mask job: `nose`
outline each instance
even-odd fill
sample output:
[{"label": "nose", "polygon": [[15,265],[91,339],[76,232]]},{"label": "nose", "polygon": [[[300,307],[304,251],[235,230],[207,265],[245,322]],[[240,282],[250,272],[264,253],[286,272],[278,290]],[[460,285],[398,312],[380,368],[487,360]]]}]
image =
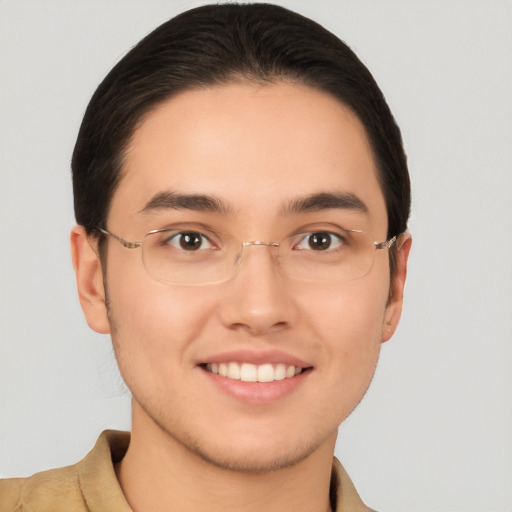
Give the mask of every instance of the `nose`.
[{"label": "nose", "polygon": [[289,290],[288,279],[280,271],[275,259],[274,249],[278,244],[257,241],[244,243],[242,258],[237,273],[226,285],[226,295],[220,306],[220,315],[222,323],[228,328],[247,332],[253,335],[259,335],[273,333],[291,326],[297,315],[292,295]]}]

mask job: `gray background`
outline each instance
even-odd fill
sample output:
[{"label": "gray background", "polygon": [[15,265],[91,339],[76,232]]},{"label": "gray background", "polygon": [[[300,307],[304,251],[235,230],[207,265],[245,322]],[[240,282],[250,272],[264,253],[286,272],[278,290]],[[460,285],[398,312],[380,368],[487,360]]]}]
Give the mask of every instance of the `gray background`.
[{"label": "gray background", "polygon": [[[410,225],[414,238],[404,317],[396,336],[384,346],[373,386],[358,409],[342,427],[337,451],[367,503],[382,511],[486,512],[512,510],[512,210],[510,203],[512,150],[512,3],[506,0],[408,1],[404,0],[276,1],[312,17],[347,41],[368,65],[384,91],[402,129],[409,157],[414,193],[413,214]],[[0,475],[27,475],[39,470],[77,462],[90,448],[103,428],[129,428],[129,398],[118,375],[108,338],[88,330],[76,298],[67,237],[73,221],[69,160],[81,117],[94,88],[117,60],[146,33],[173,14],[204,2],[145,0],[0,0]]]}]

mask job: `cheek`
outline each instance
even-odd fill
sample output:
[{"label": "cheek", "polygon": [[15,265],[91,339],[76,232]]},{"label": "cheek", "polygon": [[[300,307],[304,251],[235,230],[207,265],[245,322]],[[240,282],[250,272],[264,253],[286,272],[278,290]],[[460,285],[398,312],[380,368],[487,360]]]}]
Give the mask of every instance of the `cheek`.
[{"label": "cheek", "polygon": [[356,281],[349,283],[344,283],[338,287],[332,287],[322,290],[318,288],[310,290],[301,309],[307,315],[305,319],[314,330],[313,336],[320,341],[319,350],[321,350],[327,364],[331,360],[330,367],[335,374],[334,378],[347,380],[355,383],[359,380],[371,379],[378,358],[382,337],[382,329],[388,293],[386,286],[381,283]]},{"label": "cheek", "polygon": [[334,286],[330,285],[323,288],[317,286],[310,289],[302,298],[301,310],[316,324],[318,328],[323,330],[326,336],[343,339],[358,339],[362,342],[378,332],[380,335],[388,296],[388,290],[385,284],[367,282],[362,287],[363,281],[354,281]]},{"label": "cheek", "polygon": [[197,337],[211,315],[211,301],[207,301],[195,288],[171,287],[150,279],[141,266],[118,265],[107,274],[107,282],[110,304],[110,311],[112,327],[112,337],[117,359],[124,377],[129,377],[124,373],[137,371],[137,373],[150,372],[154,376],[168,374],[169,365],[184,361],[184,356],[191,341]]},{"label": "cheek", "polygon": [[172,288],[155,282],[145,287],[140,287],[136,290],[129,290],[119,287],[116,294],[111,297],[112,313],[124,334],[130,338],[122,341],[135,344],[138,340],[155,346],[162,345],[163,347],[178,346],[182,343],[195,337],[209,317],[210,304],[193,289]]},{"label": "cheek", "polygon": [[[372,285],[368,282],[361,281],[350,283],[344,283],[338,287],[312,288],[308,294],[300,297],[303,326],[309,325],[310,332],[317,345],[318,356],[317,377],[323,389],[322,396],[323,403],[333,423],[339,425],[355,408],[366,392],[374,374],[380,351],[382,332],[382,326],[387,298],[387,288],[378,283]],[[313,404],[319,400],[318,393],[314,391],[310,398]]]},{"label": "cheek", "polygon": [[191,361],[191,349],[207,321],[208,315],[207,305],[196,296],[178,289],[178,294],[169,287],[164,288],[152,283],[147,287],[129,291],[119,287],[118,292],[112,299],[112,316],[118,326],[118,330],[111,332],[116,359],[122,376],[128,387],[139,403],[151,403],[152,398],[168,402],[164,408],[175,407],[180,395],[183,400],[187,393],[187,386],[182,385],[190,375]]}]

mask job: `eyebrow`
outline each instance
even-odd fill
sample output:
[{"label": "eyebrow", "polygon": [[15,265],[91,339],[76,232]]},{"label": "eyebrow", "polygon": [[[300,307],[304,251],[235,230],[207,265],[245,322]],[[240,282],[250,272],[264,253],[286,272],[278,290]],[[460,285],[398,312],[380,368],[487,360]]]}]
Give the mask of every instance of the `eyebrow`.
[{"label": "eyebrow", "polygon": [[183,194],[170,191],[166,191],[155,194],[138,213],[148,213],[157,212],[163,210],[190,210],[226,214],[232,211],[232,208],[224,203],[218,198],[214,196],[199,194]]},{"label": "eyebrow", "polygon": [[284,214],[288,215],[311,212],[316,212],[333,209],[339,209],[350,210],[362,213],[368,213],[368,206],[358,197],[352,193],[342,193],[320,192],[290,201],[284,210]]},{"label": "eyebrow", "polygon": [[[170,191],[156,193],[138,213],[150,213],[165,210],[189,210],[216,213],[226,215],[233,212],[232,206],[225,203],[220,199],[214,196],[201,194],[183,194]],[[368,214],[368,208],[364,202],[354,194],[348,193],[321,192],[292,200],[282,209],[282,215],[287,216],[297,214],[335,209],[344,209]]]}]

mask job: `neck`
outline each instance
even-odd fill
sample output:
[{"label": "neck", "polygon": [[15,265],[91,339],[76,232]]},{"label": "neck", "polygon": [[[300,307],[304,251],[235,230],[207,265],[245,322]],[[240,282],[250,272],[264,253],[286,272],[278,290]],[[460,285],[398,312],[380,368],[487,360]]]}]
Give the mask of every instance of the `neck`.
[{"label": "neck", "polygon": [[119,481],[127,500],[134,512],[197,512],[207,510],[211,512],[262,512],[281,512],[288,509],[297,512],[330,512],[329,491],[335,438],[335,434],[306,458],[298,463],[275,471],[253,473],[233,471],[212,464],[202,459],[161,429],[148,418],[141,421],[134,414],[131,442],[127,453],[116,469]]}]

